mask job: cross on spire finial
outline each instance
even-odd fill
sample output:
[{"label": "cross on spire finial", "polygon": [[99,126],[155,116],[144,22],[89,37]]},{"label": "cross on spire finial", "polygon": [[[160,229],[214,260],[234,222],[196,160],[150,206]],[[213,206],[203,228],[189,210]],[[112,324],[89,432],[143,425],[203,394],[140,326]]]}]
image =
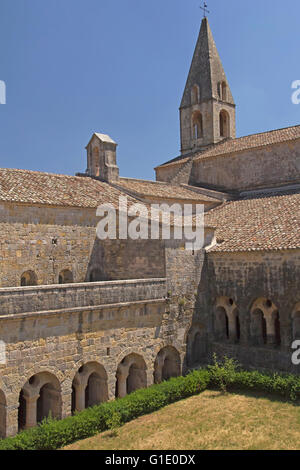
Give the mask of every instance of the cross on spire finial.
[{"label": "cross on spire finial", "polygon": [[204,0],[204,4],[203,8],[201,5],[200,8],[201,9],[203,10],[203,17],[206,18],[206,13],[210,13],[208,9],[207,8],[208,6]]}]

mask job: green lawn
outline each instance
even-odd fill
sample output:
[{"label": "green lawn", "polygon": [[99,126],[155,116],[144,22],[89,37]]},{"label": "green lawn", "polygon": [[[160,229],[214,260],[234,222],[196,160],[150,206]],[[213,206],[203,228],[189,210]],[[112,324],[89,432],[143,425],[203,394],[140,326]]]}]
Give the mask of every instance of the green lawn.
[{"label": "green lawn", "polygon": [[239,394],[222,395],[218,392],[212,391],[206,391],[201,394],[168,406],[152,414],[141,417],[125,425],[118,430],[116,435],[108,431],[88,439],[75,443],[65,448],[69,450],[203,450],[229,450],[233,449],[256,450],[300,450],[300,407],[293,404],[252,394],[245,395]]}]

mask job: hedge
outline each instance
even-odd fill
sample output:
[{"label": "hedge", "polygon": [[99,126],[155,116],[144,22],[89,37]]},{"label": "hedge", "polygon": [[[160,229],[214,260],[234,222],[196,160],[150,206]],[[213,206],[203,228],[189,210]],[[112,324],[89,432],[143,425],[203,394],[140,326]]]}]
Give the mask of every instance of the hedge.
[{"label": "hedge", "polygon": [[58,449],[74,442],[94,435],[107,430],[111,428],[111,416],[118,415],[118,420],[121,425],[140,416],[153,412],[167,405],[177,401],[200,393],[207,388],[210,380],[210,375],[208,371],[204,370],[199,370],[191,373],[184,377],[173,378],[158,385],[154,385],[146,389],[141,389],[134,392],[124,398],[104,403],[85,410],[79,413],[62,420],[46,419],[36,427],[22,432],[14,437],[7,438],[0,441],[0,450],[53,450]]},{"label": "hedge", "polygon": [[216,363],[212,366],[191,372],[185,377],[173,378],[158,385],[154,385],[146,389],[137,390],[124,398],[100,404],[62,420],[46,419],[36,427],[20,433],[16,436],[0,440],[0,450],[55,450],[82,439],[90,437],[99,433],[113,428],[115,423],[119,426],[143,415],[154,412],[167,405],[202,392],[206,389],[217,387],[224,391],[228,389],[239,389],[257,391],[279,395],[294,400],[300,399],[300,377],[295,375],[273,374],[265,374],[255,371],[251,372],[240,370],[234,361],[225,358],[225,363]]},{"label": "hedge", "polygon": [[217,387],[224,391],[231,390],[235,390],[256,391],[283,397],[290,400],[295,401],[300,399],[300,376],[291,374],[277,373],[262,373],[258,371],[249,371],[241,370],[240,365],[233,359],[228,359],[226,356],[223,361],[219,362],[214,354],[214,364],[207,367],[210,374],[210,387]]}]

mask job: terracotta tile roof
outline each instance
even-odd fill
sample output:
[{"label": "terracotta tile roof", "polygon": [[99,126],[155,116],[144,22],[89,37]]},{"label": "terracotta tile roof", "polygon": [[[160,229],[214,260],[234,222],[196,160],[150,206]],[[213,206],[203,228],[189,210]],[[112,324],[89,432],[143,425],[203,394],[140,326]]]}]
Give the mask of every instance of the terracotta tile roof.
[{"label": "terracotta tile roof", "polygon": [[[229,154],[249,149],[258,148],[274,144],[282,143],[288,141],[300,139],[300,125],[296,126],[280,129],[233,139],[229,139],[213,146],[209,149],[198,154],[194,154],[193,159],[195,161],[217,156],[223,156],[225,157]],[[185,158],[173,161],[156,168],[166,167],[184,164],[190,158]]]},{"label": "terracotta tile roof", "polygon": [[211,226],[216,226],[217,245],[208,251],[221,252],[240,252],[261,250],[266,251],[292,249],[300,248],[300,191],[299,193],[254,198],[228,202],[208,212],[205,218],[205,223]]},{"label": "terracotta tile roof", "polygon": [[[86,177],[82,177],[44,173],[26,170],[6,169],[0,169],[0,201],[35,204],[42,204],[60,206],[94,208],[103,203],[112,203],[117,207],[120,195],[124,195],[122,192],[106,183]],[[138,202],[133,198],[128,197],[128,201]]]},{"label": "terracotta tile roof", "polygon": [[133,194],[144,198],[151,197],[163,199],[178,199],[190,201],[219,202],[219,200],[202,193],[197,188],[179,184],[175,185],[168,183],[133,179],[125,178],[121,178],[116,184]]},{"label": "terracotta tile roof", "polygon": [[300,139],[300,126],[291,127],[247,136],[235,139],[231,139],[217,145],[196,157],[195,160],[199,160],[215,156],[230,154],[232,153],[254,148],[259,148],[265,146],[297,139]]},{"label": "terracotta tile roof", "polygon": [[178,166],[183,165],[183,164],[188,162],[191,158],[189,155],[189,157],[185,157],[183,156],[167,162],[156,167],[155,170],[161,168],[169,167],[174,166]]}]

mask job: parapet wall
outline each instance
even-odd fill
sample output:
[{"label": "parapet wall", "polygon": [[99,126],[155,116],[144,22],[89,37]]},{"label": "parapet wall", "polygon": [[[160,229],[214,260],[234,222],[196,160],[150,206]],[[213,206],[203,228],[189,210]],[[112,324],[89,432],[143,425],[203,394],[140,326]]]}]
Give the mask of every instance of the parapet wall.
[{"label": "parapet wall", "polygon": [[161,299],[166,297],[166,279],[148,279],[146,280],[134,280],[86,283],[44,286],[5,288],[0,289],[0,316],[23,313],[50,311],[62,309],[67,309],[123,303]]}]

